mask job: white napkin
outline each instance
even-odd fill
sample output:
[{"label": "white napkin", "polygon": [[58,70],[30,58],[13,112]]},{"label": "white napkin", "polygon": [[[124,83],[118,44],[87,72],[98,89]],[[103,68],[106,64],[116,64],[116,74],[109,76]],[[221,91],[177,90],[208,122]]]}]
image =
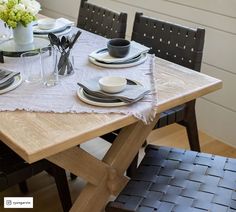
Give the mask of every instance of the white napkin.
[{"label": "white napkin", "polygon": [[138,56],[143,53],[146,53],[151,49],[134,41],[131,41],[131,43],[130,50],[128,55],[122,58],[115,58],[109,55],[108,51],[102,49],[98,50],[95,51],[90,54],[89,53],[89,57],[91,57],[99,61],[107,63],[118,63],[127,61],[132,59]]},{"label": "white napkin", "polygon": [[50,33],[55,33],[59,31],[61,31],[65,29],[70,26],[73,26],[74,24],[74,22],[69,20],[65,18],[58,18],[56,21],[54,28],[50,29],[41,29],[37,26],[39,25],[35,25],[33,28],[34,33],[43,34],[48,33],[52,32]]}]

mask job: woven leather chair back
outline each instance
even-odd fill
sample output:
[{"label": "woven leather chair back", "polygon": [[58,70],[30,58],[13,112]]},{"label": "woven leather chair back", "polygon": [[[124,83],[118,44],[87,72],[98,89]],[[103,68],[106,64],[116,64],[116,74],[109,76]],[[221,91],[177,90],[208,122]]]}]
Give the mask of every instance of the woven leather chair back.
[{"label": "woven leather chair back", "polygon": [[164,59],[186,67],[200,72],[203,50],[204,42],[205,30],[200,28],[194,29],[189,28],[171,23],[151,18],[145,16],[141,13],[136,13],[134,24],[133,28],[132,39],[138,42],[151,48],[150,53],[152,53],[159,57]]},{"label": "woven leather chair back", "polygon": [[118,13],[98,6],[87,2],[87,0],[81,0],[81,2],[78,19],[77,23],[77,27],[78,27],[87,31],[109,38],[125,38],[127,15],[126,13]]}]

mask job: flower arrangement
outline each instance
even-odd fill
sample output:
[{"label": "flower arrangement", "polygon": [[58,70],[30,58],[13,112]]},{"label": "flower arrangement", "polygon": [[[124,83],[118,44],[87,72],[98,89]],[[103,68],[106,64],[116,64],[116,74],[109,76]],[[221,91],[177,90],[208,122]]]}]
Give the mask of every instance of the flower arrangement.
[{"label": "flower arrangement", "polygon": [[26,27],[28,24],[35,20],[36,20],[36,15],[40,10],[41,8],[40,3],[35,0],[0,0],[0,19],[2,19],[5,23],[7,25],[12,28],[16,28],[19,23]]}]

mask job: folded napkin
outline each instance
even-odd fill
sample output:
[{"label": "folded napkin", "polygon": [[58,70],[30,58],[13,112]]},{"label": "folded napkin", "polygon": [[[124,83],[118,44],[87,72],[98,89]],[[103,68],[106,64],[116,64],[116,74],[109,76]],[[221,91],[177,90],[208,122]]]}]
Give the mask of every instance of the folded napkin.
[{"label": "folded napkin", "polygon": [[90,54],[89,53],[89,57],[91,57],[99,61],[107,63],[119,63],[127,61],[139,56],[141,54],[147,53],[147,52],[151,49],[134,41],[131,41],[131,43],[130,50],[128,55],[122,58],[115,58],[109,55],[108,51],[105,50],[107,49],[97,50],[95,51]]},{"label": "folded napkin", "polygon": [[74,25],[74,22],[69,20],[65,18],[60,18],[56,19],[56,22],[54,28],[50,29],[40,29],[36,24],[33,28],[34,33],[38,34],[45,33],[54,33],[65,30],[66,28]]},{"label": "folded napkin", "polygon": [[0,90],[4,89],[9,86],[14,82],[14,77],[20,74],[20,72],[14,72],[7,70],[0,69]]},{"label": "folded napkin", "polygon": [[98,82],[99,79],[97,78],[95,79],[91,79],[81,82],[76,83],[81,87],[89,94],[95,97],[104,98],[114,100],[118,100],[122,101],[126,103],[133,103],[143,98],[144,96],[150,92],[151,91],[141,85],[127,85],[124,91],[117,93],[112,93],[114,94],[108,93],[107,93],[101,90],[99,85]]}]

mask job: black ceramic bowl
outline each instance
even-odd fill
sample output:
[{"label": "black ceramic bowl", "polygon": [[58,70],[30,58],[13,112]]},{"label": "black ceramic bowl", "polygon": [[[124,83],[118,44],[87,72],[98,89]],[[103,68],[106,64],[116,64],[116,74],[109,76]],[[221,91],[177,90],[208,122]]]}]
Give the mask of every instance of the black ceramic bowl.
[{"label": "black ceramic bowl", "polygon": [[109,40],[109,42],[107,44],[108,51],[111,56],[113,57],[120,58],[124,57],[129,53],[130,47],[130,41],[120,38],[116,38]]}]

